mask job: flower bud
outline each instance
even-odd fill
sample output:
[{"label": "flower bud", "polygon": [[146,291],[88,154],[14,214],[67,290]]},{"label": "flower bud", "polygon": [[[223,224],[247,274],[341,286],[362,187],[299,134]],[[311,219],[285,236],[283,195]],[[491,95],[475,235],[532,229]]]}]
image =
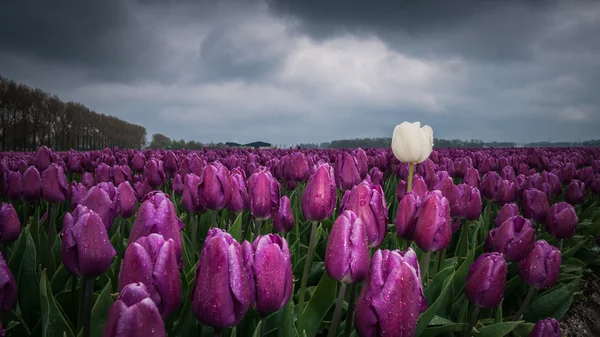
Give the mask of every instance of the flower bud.
[{"label": "flower bud", "polygon": [[384,194],[380,185],[373,185],[369,180],[365,180],[352,188],[352,190],[346,192],[340,204],[340,211],[350,210],[363,220],[368,239],[369,246],[373,247],[380,245],[383,241],[387,232],[388,216],[388,212]]},{"label": "flower bud", "polygon": [[204,205],[199,197],[199,186],[202,178],[192,173],[185,175],[184,180],[183,194],[181,200],[184,207],[188,212],[193,213],[203,214],[207,211]]},{"label": "flower bud", "polygon": [[493,200],[500,200],[499,190],[503,187],[503,183],[502,179],[498,174],[498,173],[494,171],[490,171],[483,176],[481,184],[481,193],[486,199]]},{"label": "flower bud", "polygon": [[515,216],[506,220],[498,227],[494,228],[489,232],[485,242],[486,251],[491,252],[498,252],[503,253],[508,261],[517,262],[526,257],[529,252],[533,249],[535,242],[535,231],[532,226],[530,221],[520,216]]},{"label": "flower bud", "polygon": [[112,183],[108,183],[103,182],[91,188],[87,193],[85,197],[81,200],[80,204],[97,213],[101,218],[106,227],[107,231],[109,231],[115,219],[117,210],[117,192]]},{"label": "flower bud", "polygon": [[166,240],[162,235],[153,233],[148,236],[140,238],[135,242],[127,247],[119,275],[119,290],[132,283],[141,282],[148,288],[151,297],[157,306],[162,317],[165,318],[174,311],[181,304],[182,298],[181,278],[179,273],[177,260],[175,243],[172,239]]},{"label": "flower bud", "polygon": [[206,166],[202,172],[199,188],[199,198],[206,208],[212,210],[220,210],[226,207],[231,200],[231,192],[232,188],[230,171],[218,161]]},{"label": "flower bud", "polygon": [[167,337],[162,318],[156,305],[150,297],[150,293],[147,288],[143,283],[131,283],[124,287],[120,293],[116,301],[109,310],[108,317],[102,337]]},{"label": "flower bud", "polygon": [[425,198],[429,191],[428,190],[427,185],[423,177],[422,177],[418,175],[414,175],[413,177],[413,181],[411,191],[413,191],[419,196],[422,198]]},{"label": "flower bud", "polygon": [[421,209],[422,202],[421,198],[415,193],[411,191],[400,201],[394,222],[397,232],[399,237],[410,241],[414,240],[415,232],[415,228],[417,223],[420,207]]},{"label": "flower bud", "polygon": [[[354,317],[355,327],[359,336],[414,336],[419,315],[427,309],[427,303],[424,295],[422,282],[416,253],[410,248],[406,251],[402,252],[398,250],[377,250],[374,255],[368,275],[363,286],[357,303]],[[402,304],[402,310],[390,310],[394,303]]]},{"label": "flower bud", "polygon": [[398,183],[396,193],[397,199],[399,203],[407,193],[407,182],[403,180],[399,180]]},{"label": "flower bud", "polygon": [[347,152],[341,152],[338,156],[335,162],[335,178],[337,187],[343,191],[350,190],[354,186],[362,181],[359,171],[358,166],[358,162],[356,158],[351,154]]},{"label": "flower bud", "polygon": [[18,295],[17,289],[17,285],[13,275],[2,254],[0,252],[0,285],[2,285],[0,288],[0,314],[6,313],[10,311],[16,303]]},{"label": "flower bud", "polygon": [[560,337],[561,335],[560,325],[558,321],[554,318],[546,318],[537,322],[532,330],[529,335],[529,337]]},{"label": "flower bud", "polygon": [[81,183],[88,189],[89,189],[94,186],[94,179],[92,174],[88,172],[84,172],[82,176],[82,178]]},{"label": "flower bud", "polygon": [[310,175],[302,196],[302,208],[304,216],[309,220],[314,221],[322,221],[329,217],[332,214],[337,202],[337,194],[333,168],[328,164],[324,163],[319,165],[315,173]]},{"label": "flower bud", "polygon": [[373,167],[368,175],[373,183],[373,184],[377,185],[381,185],[383,188],[385,181],[383,172],[376,167]]},{"label": "flower bud", "polygon": [[126,181],[131,181],[132,175],[132,173],[129,167],[130,166],[122,165],[124,166],[118,165],[114,165],[112,168],[112,174],[114,185],[117,186]]},{"label": "flower bud", "polygon": [[291,259],[287,241],[275,233],[262,236],[258,236],[251,246],[246,240],[243,245],[244,256],[244,265],[248,273],[249,287],[251,296],[250,302],[256,311],[264,315],[273,313],[279,310],[286,305],[292,295],[293,285],[293,279]]},{"label": "flower bud", "polygon": [[62,259],[65,266],[68,271],[73,274],[80,277],[96,277],[101,275],[107,271],[111,265],[116,252],[111,244],[107,234],[106,228],[99,215],[93,211],[82,205],[79,205],[72,214],[66,212],[63,222],[63,228],[61,233],[62,241]]},{"label": "flower bud", "polygon": [[123,218],[128,218],[134,215],[135,213],[137,198],[135,190],[130,185],[129,181],[125,181],[118,185],[117,190],[117,204],[116,211],[119,216]]},{"label": "flower bud", "polygon": [[520,277],[526,284],[539,289],[549,288],[557,281],[560,267],[562,261],[561,256],[561,252],[555,247],[550,245],[544,240],[538,240],[535,244],[535,246],[525,258],[517,264]]},{"label": "flower bud", "polygon": [[238,324],[244,317],[252,300],[247,269],[244,265],[241,245],[226,232],[218,228],[210,228],[204,244],[196,273],[196,277],[192,293],[192,311],[195,316],[202,324],[220,328],[230,327]]},{"label": "flower bud", "polygon": [[531,188],[523,191],[522,209],[523,215],[527,218],[531,219],[538,223],[544,223],[548,212],[549,208],[548,200],[546,195],[547,194],[537,189]]},{"label": "flower bud", "polygon": [[3,190],[3,195],[10,199],[22,199],[22,176],[19,172],[15,171],[11,171],[3,174],[3,182],[2,186]]},{"label": "flower bud", "polygon": [[421,127],[420,122],[408,123],[410,122],[403,122],[394,128],[391,145],[394,156],[400,161],[404,163],[420,163],[428,159],[432,151],[433,143],[433,131],[431,127],[427,125]]},{"label": "flower bud", "polygon": [[178,173],[173,177],[172,182],[172,188],[176,195],[182,195],[183,193],[184,187],[183,180],[180,174]]},{"label": "flower bud", "polygon": [[506,203],[500,210],[494,222],[496,227],[498,227],[508,219],[513,217],[519,215],[519,210],[518,206],[514,203]]},{"label": "flower bud", "polygon": [[552,205],[552,206],[547,214],[545,226],[547,231],[553,236],[558,239],[565,239],[573,237],[576,231],[576,227],[579,220],[573,207],[569,204],[565,202],[560,202]]},{"label": "flower bud", "polygon": [[585,183],[579,180],[572,180],[566,188],[564,196],[564,200],[568,203],[575,206],[584,203],[586,198],[585,193]]},{"label": "flower bud", "polygon": [[248,180],[248,197],[250,212],[256,220],[266,220],[271,218],[277,211],[279,206],[280,190],[280,185],[278,181],[274,179],[269,170],[265,167],[259,167],[250,177]]},{"label": "flower bud", "polygon": [[273,226],[278,232],[283,233],[287,233],[293,229],[294,223],[294,218],[291,205],[290,199],[286,196],[281,196],[279,203],[279,208],[277,212],[273,218]]},{"label": "flower bud", "polygon": [[361,148],[358,148],[353,151],[353,156],[356,158],[358,165],[357,165],[361,181],[365,179],[366,179],[368,172],[368,159],[365,151]]},{"label": "flower bud", "polygon": [[332,227],[327,244],[325,259],[325,268],[330,277],[342,283],[349,284],[363,281],[366,277],[369,269],[370,255],[368,245],[366,229],[363,220],[350,210],[346,210],[337,218]]},{"label": "flower bud", "polygon": [[148,183],[151,187],[155,189],[161,187],[165,182],[165,174],[162,160],[151,159],[146,161],[144,169],[144,174],[147,179]]},{"label": "flower bud", "polygon": [[42,174],[42,194],[44,199],[50,203],[60,203],[64,202],[67,198],[68,194],[68,188],[65,174],[64,169],[56,164],[51,164]]},{"label": "flower bud", "polygon": [[165,240],[173,239],[177,252],[177,256],[179,267],[183,268],[182,251],[182,240],[180,232],[183,228],[183,223],[178,217],[175,209],[167,194],[159,191],[155,191],[146,195],[135,217],[128,242],[128,246],[142,237],[155,233],[162,235]]},{"label": "flower bud", "polygon": [[35,167],[31,166],[25,170],[21,180],[22,186],[23,199],[30,201],[36,201],[40,199],[42,190],[42,184],[41,177],[38,171]]},{"label": "flower bud", "polygon": [[417,221],[415,229],[415,241],[420,248],[426,252],[437,251],[442,250],[448,246],[452,235],[452,231],[450,217],[450,207],[447,199],[440,194],[442,193],[436,190],[429,193],[423,202]]},{"label": "flower bud", "polygon": [[287,175],[291,180],[298,182],[303,182],[307,180],[310,174],[307,158],[303,152],[294,152],[289,159],[289,166],[288,170]]},{"label": "flower bud", "polygon": [[34,157],[34,160],[35,166],[38,170],[38,171],[42,172],[48,168],[52,163],[52,152],[49,148],[44,145],[39,148],[38,149]]},{"label": "flower bud", "polygon": [[493,252],[491,253],[485,253],[479,256],[471,266],[467,278],[465,289],[465,295],[469,301],[479,308],[491,309],[497,307],[500,303],[503,297],[507,274],[507,265],[502,253]]},{"label": "flower bud", "polygon": [[482,210],[482,202],[480,193],[478,189],[470,185],[466,184],[459,184],[458,187],[458,194],[457,199],[459,211],[458,212],[459,216],[466,218],[467,220],[474,221],[478,220],[481,214]]},{"label": "flower bud", "polygon": [[0,244],[6,244],[14,241],[19,238],[20,232],[20,223],[18,215],[12,204],[2,202],[0,208]]},{"label": "flower bud", "polygon": [[248,207],[248,195],[245,172],[238,168],[236,168],[231,171],[232,195],[228,208],[235,213],[239,213]]}]

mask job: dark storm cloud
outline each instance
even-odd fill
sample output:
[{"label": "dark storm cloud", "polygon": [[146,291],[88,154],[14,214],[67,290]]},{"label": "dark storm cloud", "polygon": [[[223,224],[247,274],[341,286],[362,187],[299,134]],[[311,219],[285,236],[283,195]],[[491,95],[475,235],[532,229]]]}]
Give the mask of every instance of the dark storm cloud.
[{"label": "dark storm cloud", "polygon": [[0,74],[59,95],[62,99],[82,102],[92,109],[146,126],[149,134],[160,132],[174,138],[187,140],[248,142],[260,139],[274,143],[320,142],[343,138],[388,137],[396,124],[406,120],[432,125],[436,137],[503,141],[580,140],[597,137],[600,126],[600,38],[600,3],[593,1],[540,0],[533,1],[335,0],[287,0],[161,1],[157,0],[57,1],[27,0],[4,5],[0,11]]}]

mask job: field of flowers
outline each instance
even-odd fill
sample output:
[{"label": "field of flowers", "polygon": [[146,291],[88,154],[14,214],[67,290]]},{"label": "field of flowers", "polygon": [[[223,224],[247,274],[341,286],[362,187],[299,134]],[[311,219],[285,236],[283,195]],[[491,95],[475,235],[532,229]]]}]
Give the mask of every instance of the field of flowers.
[{"label": "field of flowers", "polygon": [[541,149],[432,149],[432,129],[404,123],[396,128],[390,149],[304,150],[259,150],[232,148],[220,150],[189,151],[108,149],[86,152],[54,152],[44,146],[32,153],[0,153],[1,194],[0,225],[0,315],[4,336],[84,337],[175,336],[485,336],[560,336],[559,321],[569,309],[584,274],[598,268],[600,251],[596,243],[600,228],[600,148]]}]

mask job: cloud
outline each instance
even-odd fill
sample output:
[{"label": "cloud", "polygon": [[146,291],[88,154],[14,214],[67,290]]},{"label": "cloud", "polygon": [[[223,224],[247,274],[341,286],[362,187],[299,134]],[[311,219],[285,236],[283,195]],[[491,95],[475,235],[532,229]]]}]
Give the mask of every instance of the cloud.
[{"label": "cloud", "polygon": [[588,1],[508,1],[491,3],[477,1],[429,2],[384,1],[368,5],[360,0],[328,1],[183,1],[175,2],[116,0],[88,4],[64,0],[53,6],[39,0],[16,3],[0,14],[0,29],[10,34],[0,34],[0,74],[83,103],[93,109],[146,126],[149,134],[159,132],[185,140],[250,142],[259,139],[279,144],[328,141],[333,139],[390,136],[394,126],[404,120],[418,120],[433,126],[436,136],[447,138],[524,141],[589,139],[596,136],[600,121],[600,98],[595,92],[600,85],[600,39],[600,3]]}]

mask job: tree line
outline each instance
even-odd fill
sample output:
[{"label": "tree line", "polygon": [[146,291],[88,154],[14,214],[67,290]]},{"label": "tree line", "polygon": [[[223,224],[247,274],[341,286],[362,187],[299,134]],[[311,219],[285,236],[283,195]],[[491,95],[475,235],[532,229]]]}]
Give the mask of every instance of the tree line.
[{"label": "tree line", "polygon": [[57,96],[8,79],[0,75],[0,151],[28,151],[37,149],[40,145],[46,145],[57,151],[72,149],[81,150],[90,150],[116,146],[123,148],[142,148],[146,142],[146,129],[141,126],[127,122],[115,117],[98,113],[77,102],[64,102]]}]

